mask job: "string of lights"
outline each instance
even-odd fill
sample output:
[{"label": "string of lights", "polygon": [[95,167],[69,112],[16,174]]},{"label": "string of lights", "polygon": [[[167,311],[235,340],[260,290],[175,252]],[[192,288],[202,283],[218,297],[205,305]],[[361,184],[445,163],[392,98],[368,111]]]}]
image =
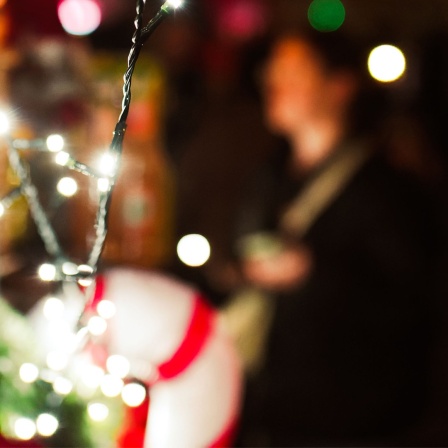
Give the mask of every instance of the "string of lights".
[{"label": "string of lights", "polygon": [[[5,213],[19,195],[19,191],[26,198],[31,216],[37,228],[38,233],[44,244],[46,252],[53,258],[54,265],[46,264],[40,269],[41,278],[48,281],[78,281],[85,284],[91,281],[97,271],[105,243],[108,230],[108,220],[112,195],[119,172],[120,161],[127,124],[127,119],[131,103],[131,96],[132,78],[142,47],[163,20],[181,5],[181,0],[167,0],[160,8],[154,17],[145,25],[142,21],[147,0],[137,0],[136,7],[135,29],[132,39],[132,45],[129,53],[127,67],[124,77],[122,105],[121,111],[113,133],[113,137],[107,154],[113,166],[106,175],[95,168],[87,166],[74,158],[67,152],[63,151],[64,143],[62,136],[52,135],[47,140],[39,139],[33,140],[15,139],[7,136],[9,162],[20,182],[19,190],[15,189],[0,200],[0,216]],[[60,243],[57,235],[45,210],[40,201],[38,191],[31,178],[29,165],[20,155],[21,150],[33,150],[47,152],[55,152],[55,162],[66,168],[97,179],[99,195],[98,204],[94,226],[95,236],[86,264],[77,266],[69,261]],[[6,124],[2,126],[5,135],[9,130],[9,126]],[[7,120],[6,114],[1,120]]]}]

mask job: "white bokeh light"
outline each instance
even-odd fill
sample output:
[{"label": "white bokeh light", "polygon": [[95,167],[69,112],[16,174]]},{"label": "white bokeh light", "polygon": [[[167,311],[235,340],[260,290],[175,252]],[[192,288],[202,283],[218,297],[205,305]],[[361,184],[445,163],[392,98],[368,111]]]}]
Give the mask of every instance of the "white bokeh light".
[{"label": "white bokeh light", "polygon": [[51,369],[55,371],[60,371],[66,368],[68,364],[68,356],[66,353],[59,351],[52,351],[47,354],[46,359],[47,366]]},{"label": "white bokeh light", "polygon": [[211,252],[210,244],[204,236],[197,234],[190,234],[181,238],[177,246],[177,253],[180,260],[185,264],[192,267],[198,267],[204,265],[209,259]]},{"label": "white bokeh light", "polygon": [[128,406],[132,407],[136,407],[143,403],[146,397],[146,388],[140,384],[136,383],[129,383],[124,386],[121,394],[123,402]]},{"label": "white bokeh light", "polygon": [[36,425],[32,419],[22,417],[16,419],[14,423],[14,430],[15,434],[19,439],[24,440],[31,440],[35,436],[36,432]]},{"label": "white bokeh light", "polygon": [[167,0],[167,2],[166,3],[173,8],[176,9],[182,6],[183,2],[183,0]]},{"label": "white bokeh light", "polygon": [[130,370],[130,364],[127,358],[123,356],[119,355],[112,355],[107,358],[106,365],[107,369],[111,374],[120,378],[123,378],[127,376]]},{"label": "white bokeh light", "polygon": [[10,120],[7,113],[0,111],[0,134],[3,134],[1,135],[7,134],[10,130]]},{"label": "white bokeh light", "polygon": [[20,366],[19,371],[19,376],[22,381],[26,383],[32,383],[36,381],[38,379],[39,375],[39,370],[37,366],[31,363],[25,363]]},{"label": "white bokeh light", "polygon": [[53,384],[53,388],[56,393],[60,395],[68,395],[73,389],[73,383],[68,379],[64,377],[58,377],[54,380]]},{"label": "white bokeh light", "polygon": [[92,335],[99,336],[105,333],[107,329],[107,322],[102,318],[98,316],[92,316],[89,320],[87,324],[87,327],[89,331]]},{"label": "white bokeh light", "polygon": [[381,82],[392,82],[398,80],[404,73],[406,69],[406,59],[402,51],[398,47],[391,45],[380,45],[371,51],[368,58],[368,66],[369,72],[373,78]]},{"label": "white bokeh light", "polygon": [[57,185],[57,189],[60,194],[66,197],[71,197],[75,195],[77,193],[78,189],[78,185],[76,181],[76,180],[71,177],[64,177],[59,180],[59,181]]},{"label": "white bokeh light", "polygon": [[102,300],[98,303],[97,307],[97,311],[100,317],[104,319],[109,319],[113,317],[116,313],[116,305],[112,302],[108,300]]},{"label": "white bokeh light", "polygon": [[58,7],[58,15],[61,25],[67,33],[80,36],[90,34],[97,29],[101,22],[102,18],[102,10],[97,0],[63,0]]},{"label": "white bokeh light", "polygon": [[64,139],[61,135],[57,134],[52,134],[47,137],[46,141],[46,145],[49,151],[52,152],[57,152],[61,151],[64,147],[65,141],[64,143]]},{"label": "white bokeh light", "polygon": [[124,384],[122,379],[116,376],[108,374],[102,378],[100,386],[102,392],[105,396],[110,397],[115,397],[121,394]]},{"label": "white bokeh light", "polygon": [[36,421],[37,432],[42,436],[49,437],[53,435],[57,430],[59,426],[58,419],[52,415],[47,413],[44,413],[39,415]]},{"label": "white bokeh light", "polygon": [[38,274],[41,280],[46,281],[51,281],[55,280],[57,275],[57,270],[56,268],[53,264],[45,263],[40,266],[38,270]]},{"label": "white bokeh light", "polygon": [[70,154],[64,151],[58,151],[55,157],[55,163],[61,166],[66,166],[70,159]]},{"label": "white bokeh light", "polygon": [[87,409],[90,419],[94,421],[99,422],[106,420],[109,414],[109,409],[105,404],[97,402],[93,402],[88,405]]},{"label": "white bokeh light", "polygon": [[49,297],[45,302],[43,308],[43,314],[47,320],[52,320],[59,319],[63,317],[65,309],[64,303],[59,299],[55,297]]}]

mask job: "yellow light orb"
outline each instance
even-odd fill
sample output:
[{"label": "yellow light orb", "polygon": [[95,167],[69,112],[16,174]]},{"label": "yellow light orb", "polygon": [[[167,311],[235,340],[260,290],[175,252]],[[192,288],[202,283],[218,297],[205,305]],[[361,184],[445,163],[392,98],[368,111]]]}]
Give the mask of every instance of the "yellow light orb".
[{"label": "yellow light orb", "polygon": [[41,436],[48,437],[52,436],[57,430],[59,426],[59,422],[56,417],[50,414],[44,413],[39,415],[36,421],[37,431]]},{"label": "yellow light orb", "polygon": [[373,78],[381,82],[392,82],[397,80],[402,77],[406,69],[406,59],[403,52],[398,47],[391,45],[380,45],[372,50],[368,58],[368,66],[369,72]]},{"label": "yellow light orb", "polygon": [[209,259],[211,252],[210,244],[204,236],[197,234],[191,234],[183,237],[179,240],[177,247],[177,253],[180,260],[188,266],[197,267],[204,265]]},{"label": "yellow light orb", "polygon": [[124,403],[130,407],[136,407],[143,403],[146,397],[146,391],[145,387],[140,384],[136,383],[129,383],[124,386],[121,395]]}]

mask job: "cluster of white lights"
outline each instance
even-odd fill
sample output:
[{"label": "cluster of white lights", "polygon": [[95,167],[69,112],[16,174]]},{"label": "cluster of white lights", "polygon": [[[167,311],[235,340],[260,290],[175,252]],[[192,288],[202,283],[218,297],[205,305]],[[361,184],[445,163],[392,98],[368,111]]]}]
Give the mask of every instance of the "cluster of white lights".
[{"label": "cluster of white lights", "polygon": [[38,416],[36,420],[24,417],[18,417],[12,420],[13,431],[17,438],[24,441],[32,439],[37,434],[43,437],[51,437],[57,430],[59,426],[59,420],[54,416],[47,413],[43,413]]}]

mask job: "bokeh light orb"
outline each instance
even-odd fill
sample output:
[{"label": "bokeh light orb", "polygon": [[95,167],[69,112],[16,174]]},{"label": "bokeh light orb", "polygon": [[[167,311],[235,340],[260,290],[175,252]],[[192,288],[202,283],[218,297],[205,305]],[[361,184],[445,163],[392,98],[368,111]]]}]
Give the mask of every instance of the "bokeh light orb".
[{"label": "bokeh light orb", "polygon": [[102,13],[101,8],[97,0],[62,0],[58,6],[58,16],[63,29],[69,34],[80,36],[82,36],[90,34],[97,29],[101,22],[102,18]]},{"label": "bokeh light orb", "polygon": [[204,236],[197,234],[189,234],[191,235],[186,235],[179,240],[177,247],[177,253],[180,260],[189,267],[198,267],[204,265],[209,259],[211,252],[210,244]]},{"label": "bokeh light orb", "polygon": [[382,82],[392,82],[398,80],[405,73],[406,67],[406,59],[404,53],[396,46],[386,44],[375,47],[370,53],[368,59],[368,69],[371,76],[376,80]]},{"label": "bokeh light orb", "polygon": [[313,0],[308,9],[308,19],[311,26],[317,30],[323,32],[329,32],[334,31],[340,28],[344,22],[346,14],[344,4],[339,0]]}]

